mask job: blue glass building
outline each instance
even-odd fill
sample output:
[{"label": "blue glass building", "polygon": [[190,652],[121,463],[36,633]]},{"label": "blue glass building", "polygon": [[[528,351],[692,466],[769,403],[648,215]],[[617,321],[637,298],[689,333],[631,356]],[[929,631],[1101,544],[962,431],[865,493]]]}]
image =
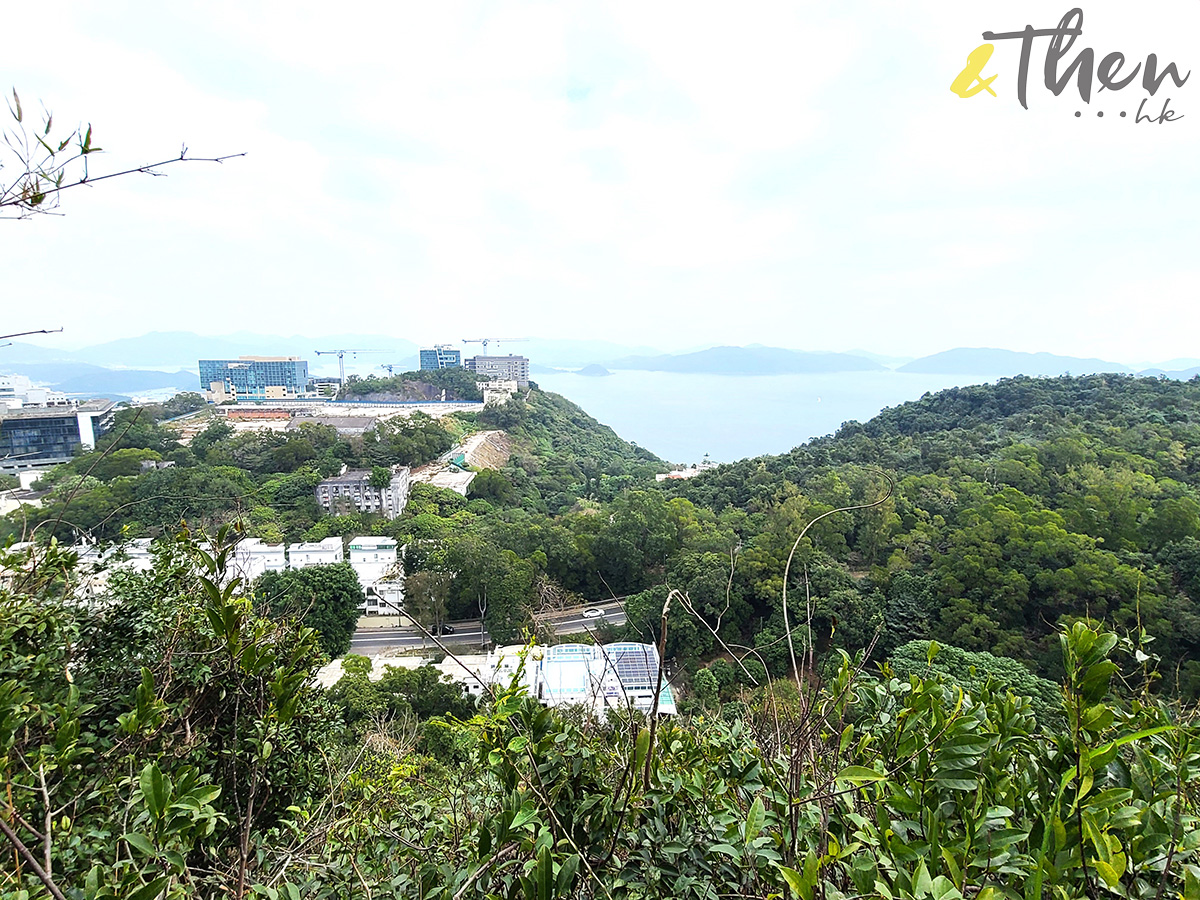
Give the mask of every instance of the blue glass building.
[{"label": "blue glass building", "polygon": [[248,356],[233,360],[199,360],[199,379],[202,390],[215,392],[213,385],[223,385],[223,393],[239,400],[255,400],[278,399],[304,394],[309,383],[308,362],[296,357],[258,357]]},{"label": "blue glass building", "polygon": [[424,348],[420,350],[420,370],[433,370],[447,368],[458,367],[462,366],[461,357],[461,351],[453,348],[449,345],[439,345],[432,348]]}]

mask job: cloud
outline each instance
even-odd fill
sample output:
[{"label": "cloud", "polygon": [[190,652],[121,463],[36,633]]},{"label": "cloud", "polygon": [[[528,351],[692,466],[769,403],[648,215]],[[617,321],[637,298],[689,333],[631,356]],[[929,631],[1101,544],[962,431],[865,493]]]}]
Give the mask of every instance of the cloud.
[{"label": "cloud", "polygon": [[[67,7],[50,52],[35,41],[13,42],[7,57],[18,88],[45,97],[60,115],[92,118],[113,167],[172,155],[184,139],[196,153],[249,152],[223,167],[178,166],[168,179],[121,179],[70,198],[65,219],[32,223],[8,236],[7,288],[100,340],[138,329],[275,330],[298,319],[322,326],[336,316],[388,322],[390,330],[451,338],[462,327],[638,340],[665,347],[739,340],[820,348],[846,342],[899,352],[935,351],[985,332],[1011,342],[1093,355],[1124,340],[1150,357],[1171,341],[1146,318],[1092,320],[1096,291],[1156,285],[1158,315],[1182,314],[1188,250],[1198,235],[1188,200],[1194,191],[1194,86],[1170,93],[1185,119],[1153,127],[1115,118],[1121,95],[1098,95],[1093,105],[1114,115],[1075,119],[1069,93],[1055,100],[1042,89],[1027,112],[1012,97],[1016,47],[997,48],[998,98],[959,99],[948,86],[983,30],[1053,24],[1060,15],[1031,0],[989,8],[927,0],[839,5],[666,3],[649,5],[517,4],[243,3],[217,1],[155,9]],[[1146,10],[1108,2],[1088,6],[1084,34],[1095,47],[1192,63],[1200,4],[1166,0]],[[40,33],[39,11],[24,7],[9,16],[10,33]]]}]

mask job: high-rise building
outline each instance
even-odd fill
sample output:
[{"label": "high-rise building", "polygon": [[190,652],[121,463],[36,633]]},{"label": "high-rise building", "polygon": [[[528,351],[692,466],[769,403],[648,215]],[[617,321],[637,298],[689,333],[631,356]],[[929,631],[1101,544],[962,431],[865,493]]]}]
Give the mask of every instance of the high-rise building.
[{"label": "high-rise building", "polygon": [[77,405],[55,406],[26,406],[16,409],[0,408],[0,471],[11,473],[25,469],[49,467],[70,460],[79,449],[92,449],[97,439],[111,428],[115,417],[115,404],[107,400],[90,400]]},{"label": "high-rise building", "polygon": [[308,362],[298,357],[243,356],[236,360],[199,360],[200,384],[213,402],[249,400],[274,400],[295,398],[304,394],[309,385]]},{"label": "high-rise building", "polygon": [[420,353],[420,370],[432,370],[458,367],[462,365],[461,351],[447,344],[443,344],[428,348],[421,348]]},{"label": "high-rise building", "polygon": [[506,355],[508,356],[476,356],[466,360],[465,367],[480,375],[510,381],[516,381],[520,387],[527,387],[529,382],[529,359],[523,356]]}]

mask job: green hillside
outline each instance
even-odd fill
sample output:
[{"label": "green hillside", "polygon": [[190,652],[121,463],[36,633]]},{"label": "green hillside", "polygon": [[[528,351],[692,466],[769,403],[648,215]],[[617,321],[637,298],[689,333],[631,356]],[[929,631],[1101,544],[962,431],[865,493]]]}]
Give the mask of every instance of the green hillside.
[{"label": "green hillside", "polygon": [[[849,423],[836,433],[782,455],[738,462],[671,488],[679,496],[718,512],[740,511],[748,515],[754,535],[745,558],[789,505],[818,510],[875,499],[884,488],[883,471],[897,479],[895,496],[875,511],[834,516],[813,541],[810,550],[856,576],[859,595],[871,597],[864,613],[880,630],[883,648],[909,638],[934,637],[969,650],[985,650],[1026,660],[1045,675],[1058,672],[1056,626],[1074,617],[1091,616],[1128,629],[1146,628],[1173,669],[1170,678],[1190,697],[1200,689],[1196,659],[1200,636],[1200,383],[1105,375],[1080,378],[1019,379],[946,391],[885,411],[866,424]],[[771,602],[767,591],[750,586],[760,605]]]},{"label": "green hillside", "polygon": [[[357,443],[322,430],[293,435],[234,435],[214,424],[182,450],[167,430],[128,411],[106,446],[54,472],[47,530],[92,514],[97,528],[168,532],[171,518],[203,516],[220,545],[232,538],[219,521],[312,534],[376,526],[406,541],[414,583],[439,592],[451,618],[481,612],[497,641],[522,640],[541,606],[567,599],[625,595],[629,627],[597,636],[663,642],[680,715],[654,722],[620,703],[598,720],[575,708],[544,708],[516,682],[487,687],[478,701],[429,665],[408,669],[347,655],[337,684],[323,690],[316,677],[327,646],[345,647],[358,587],[343,565],[251,587],[227,580],[226,552],[203,553],[188,534],[159,542],[150,572],[114,572],[92,598],[80,588],[72,555],[49,543],[29,554],[0,551],[0,756],[6,780],[0,875],[6,896],[328,898],[725,898],[1013,900],[1196,896],[1200,854],[1195,655],[1200,591],[1199,384],[1098,377],[1010,381],[926,397],[783,455],[744,461],[660,490],[649,477],[658,462],[557,396],[539,392],[456,425],[507,429],[516,444],[510,465],[477,478],[472,498],[421,486],[396,522],[310,514],[307,483],[331,466],[428,458],[451,439],[436,421],[417,419]],[[140,459],[171,457],[178,466],[140,475]]]}]

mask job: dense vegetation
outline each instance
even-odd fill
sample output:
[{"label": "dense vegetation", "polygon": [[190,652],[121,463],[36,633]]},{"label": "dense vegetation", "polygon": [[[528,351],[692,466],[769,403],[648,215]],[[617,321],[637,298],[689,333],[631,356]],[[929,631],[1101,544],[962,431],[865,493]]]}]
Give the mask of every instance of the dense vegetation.
[{"label": "dense vegetation", "polygon": [[[837,617],[841,634],[880,631],[881,652],[908,640],[932,637],[968,650],[987,651],[1024,660],[1045,676],[1061,675],[1054,632],[1057,624],[1088,615],[1131,630],[1144,625],[1171,666],[1171,688],[1193,697],[1200,688],[1200,592],[1200,379],[1188,383],[1102,374],[1083,378],[1019,379],[946,391],[884,412],[866,424],[849,423],[836,434],[780,455],[735,463],[671,488],[681,497],[725,515],[743,511],[752,522],[735,582],[760,605],[770,601],[769,590],[753,576],[770,523],[792,506],[805,517],[832,507],[875,499],[883,488],[877,470],[895,473],[896,495],[875,511],[825,520],[809,552],[856,578],[857,607],[846,603]],[[832,607],[817,612],[823,630],[833,630]]]},{"label": "dense vegetation", "polygon": [[458,401],[481,402],[483,393],[477,387],[478,382],[488,379],[464,368],[453,367],[444,369],[411,371],[382,377],[371,375],[364,378],[354,375],[348,376],[345,388],[340,394],[341,399],[351,399],[377,401],[393,400],[406,401],[441,400],[444,389],[446,401]]},{"label": "dense vegetation", "polygon": [[370,661],[348,656],[345,677],[328,693],[312,686],[319,655],[315,635],[291,619],[269,620],[262,605],[225,576],[220,548],[209,557],[186,540],[161,545],[153,572],[114,578],[104,604],[74,603],[71,558],[51,545],[37,557],[0,557],[0,762],[6,778],[0,881],[6,896],[112,898],[202,897],[327,898],[777,897],[1040,898],[1195,896],[1197,737],[1191,715],[1146,693],[1148,668],[1114,662],[1150,658],[1140,646],[1079,622],[1059,634],[1065,677],[1052,729],[1042,729],[1028,701],[988,680],[966,693],[950,679],[929,673],[867,675],[846,656],[823,683],[780,681],[743,692],[737,707],[653,726],[619,708],[603,723],[539,706],[514,685],[487,693],[479,707],[428,668],[369,676]]},{"label": "dense vegetation", "polygon": [[[43,519],[107,515],[97,528],[165,531],[181,517],[214,523],[239,517],[255,535],[389,533],[404,542],[413,600],[436,622],[481,615],[499,642],[542,627],[542,611],[585,599],[624,596],[629,639],[660,639],[677,665],[681,718],[653,735],[632,713],[594,724],[504,690],[480,707],[429,669],[368,675],[369,662],[348,659],[345,678],[326,694],[306,686],[317,663],[344,648],[349,619],[314,614],[302,587],[261,584],[247,594],[187,541],[166,545],[153,574],[113,576],[104,605],[73,604],[70,561],[50,546],[36,569],[13,559],[3,599],[0,733],[26,839],[44,838],[65,883],[82,885],[95,858],[92,898],[146,889],[283,896],[609,896],[992,897],[1199,896],[1191,700],[1200,689],[1200,384],[1096,375],[1088,378],[1017,379],[929,396],[779,456],[745,461],[660,488],[649,477],[662,465],[559,397],[541,392],[452,421],[417,420],[359,444],[325,430],[233,436],[216,423],[182,450],[166,430],[127,411],[105,446],[49,475],[53,500]],[[505,429],[514,444],[509,464],[478,476],[470,498],[418,484],[399,520],[312,514],[311,481],[346,460],[368,468],[428,452],[472,428]],[[140,473],[142,458],[174,458],[177,468]],[[214,701],[212,679],[242,705]],[[52,776],[45,793],[34,779],[41,768]]]},{"label": "dense vegetation", "polygon": [[[394,465],[414,465],[432,460],[453,446],[453,439],[436,420],[422,413],[384,421],[358,438],[344,439],[330,426],[305,423],[293,431],[236,431],[221,418],[215,418],[183,448],[175,432],[155,419],[172,411],[156,407],[119,410],[114,428],[98,441],[95,451],[82,454],[41,479],[51,493],[29,524],[69,541],[81,534],[101,541],[123,536],[155,536],[172,531],[182,521],[211,528],[238,518],[252,535],[274,542],[324,538],[328,533],[313,491],[321,479],[337,473],[345,466],[364,469]],[[142,472],[143,460],[169,460],[174,466]]]}]

